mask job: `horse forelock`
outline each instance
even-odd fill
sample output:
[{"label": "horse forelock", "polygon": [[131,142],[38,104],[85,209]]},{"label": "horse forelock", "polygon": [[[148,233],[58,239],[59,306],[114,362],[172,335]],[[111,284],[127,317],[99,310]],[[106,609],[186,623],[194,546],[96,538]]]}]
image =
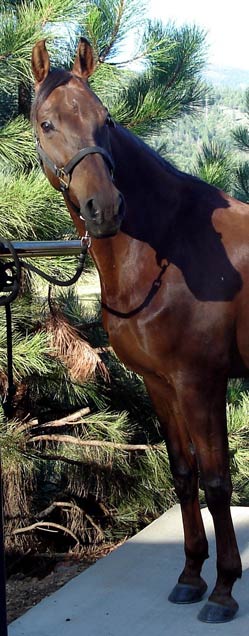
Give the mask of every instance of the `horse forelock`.
[{"label": "horse forelock", "polygon": [[31,121],[34,122],[38,111],[40,107],[43,103],[49,96],[54,89],[60,86],[67,84],[73,77],[72,73],[66,70],[60,69],[52,69],[42,84],[35,98],[32,106],[31,115]]}]

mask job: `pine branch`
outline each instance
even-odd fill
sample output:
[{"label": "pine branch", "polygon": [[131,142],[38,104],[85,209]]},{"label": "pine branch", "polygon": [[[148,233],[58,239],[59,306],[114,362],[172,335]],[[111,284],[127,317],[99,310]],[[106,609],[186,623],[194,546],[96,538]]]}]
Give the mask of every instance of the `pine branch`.
[{"label": "pine branch", "polygon": [[88,6],[88,10],[83,18],[82,23],[83,30],[93,45],[97,59],[100,63],[110,57],[113,59],[117,54],[120,58],[120,50],[128,34],[130,35],[133,30],[140,28],[144,22],[145,4],[142,0],[111,0],[90,0]]},{"label": "pine branch", "polygon": [[237,183],[236,192],[235,192],[237,197],[243,201],[248,203],[249,201],[249,161],[245,161],[244,163],[240,163],[236,171]]},{"label": "pine branch", "polygon": [[[29,240],[47,240],[62,237],[70,227],[70,220],[61,196],[57,191],[52,189],[48,181],[40,170],[34,169],[27,174],[23,171],[13,172],[2,172],[0,182],[0,233],[10,239]],[[8,223],[5,222],[7,217]]]},{"label": "pine branch", "polygon": [[249,151],[249,133],[248,129],[243,126],[239,126],[235,129],[237,130],[232,131],[232,135],[236,144],[237,148],[242,151],[247,152]]},{"label": "pine branch", "polygon": [[4,127],[0,128],[0,166],[2,162],[4,166],[10,164],[12,169],[22,168],[36,164],[37,159],[33,136],[29,122],[24,117],[20,116],[8,122]]},{"label": "pine branch", "polygon": [[99,57],[99,60],[102,64],[105,60],[105,59],[111,51],[116,42],[116,38],[117,38],[123,13],[125,4],[125,0],[120,0],[116,21],[113,26],[113,29],[111,34],[110,35],[110,39],[108,44],[105,48],[101,53]]}]

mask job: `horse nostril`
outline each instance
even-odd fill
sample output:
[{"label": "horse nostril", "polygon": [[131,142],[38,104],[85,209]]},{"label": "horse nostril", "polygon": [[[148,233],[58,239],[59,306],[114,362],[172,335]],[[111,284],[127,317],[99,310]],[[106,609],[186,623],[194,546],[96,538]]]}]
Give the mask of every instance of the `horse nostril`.
[{"label": "horse nostril", "polygon": [[95,208],[94,207],[94,201],[93,199],[89,199],[86,204],[85,207],[87,211],[91,214],[93,214]]},{"label": "horse nostril", "polygon": [[89,199],[85,206],[85,210],[88,214],[92,221],[93,220],[100,220],[101,214],[101,212],[97,204],[98,203],[95,203],[94,199]]},{"label": "horse nostril", "polygon": [[119,194],[118,201],[118,205],[117,216],[119,216],[119,218],[123,219],[125,214],[125,204],[123,195],[120,192]]},{"label": "horse nostril", "polygon": [[116,193],[116,196],[112,198],[105,198],[102,196],[98,196],[88,199],[85,203],[81,208],[82,216],[90,223],[92,222],[97,225],[100,225],[104,223],[109,224],[113,224],[118,223],[119,225],[124,216],[124,201],[123,197],[120,193]]}]

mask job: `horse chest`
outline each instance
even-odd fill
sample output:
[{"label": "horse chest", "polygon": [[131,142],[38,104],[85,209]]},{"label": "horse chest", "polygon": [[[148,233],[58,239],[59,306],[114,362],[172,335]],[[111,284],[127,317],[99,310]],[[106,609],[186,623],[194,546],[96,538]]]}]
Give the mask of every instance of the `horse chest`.
[{"label": "horse chest", "polygon": [[105,327],[108,333],[110,343],[118,357],[127,367],[140,374],[153,370],[158,373],[165,371],[165,365],[169,363],[172,346],[172,339],[167,331],[165,319],[165,329],[162,330],[161,324],[161,320],[146,318],[146,311],[143,315],[137,316],[127,320],[112,316],[109,316],[105,321]]}]

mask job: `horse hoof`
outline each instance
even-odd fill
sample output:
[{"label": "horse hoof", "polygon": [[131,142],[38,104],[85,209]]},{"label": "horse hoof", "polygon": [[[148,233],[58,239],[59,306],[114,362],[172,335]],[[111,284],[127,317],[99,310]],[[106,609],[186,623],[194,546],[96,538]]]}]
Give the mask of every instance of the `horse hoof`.
[{"label": "horse hoof", "polygon": [[168,598],[169,601],[176,604],[185,604],[199,602],[202,598],[207,589],[206,583],[203,580],[200,586],[196,586],[188,584],[178,583],[174,588],[170,594]]},{"label": "horse hoof", "polygon": [[231,621],[234,617],[239,607],[237,603],[233,599],[233,603],[229,606],[222,605],[216,602],[208,601],[201,610],[198,615],[198,619],[203,622],[210,623],[222,623]]}]

